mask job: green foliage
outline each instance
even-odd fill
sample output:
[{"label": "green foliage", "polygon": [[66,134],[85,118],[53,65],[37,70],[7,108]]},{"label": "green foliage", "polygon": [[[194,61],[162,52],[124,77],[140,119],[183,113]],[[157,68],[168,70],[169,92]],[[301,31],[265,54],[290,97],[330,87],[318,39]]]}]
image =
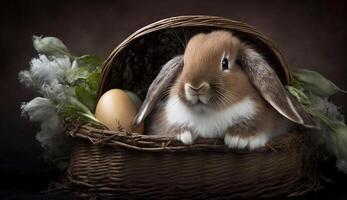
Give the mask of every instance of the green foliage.
[{"label": "green foliage", "polygon": [[346,93],[347,91],[345,91],[336,86],[335,84],[317,72],[305,69],[298,69],[295,74],[294,72],[294,77],[298,82],[302,83],[302,86],[309,91],[318,96],[324,97],[328,97],[338,92],[342,92]]},{"label": "green foliage", "polygon": [[305,69],[298,69],[294,74],[294,82],[296,87],[292,86],[287,86],[289,92],[298,99],[298,100],[310,114],[319,119],[323,123],[331,128],[335,132],[339,132],[336,130],[341,130],[341,127],[345,127],[342,129],[347,130],[346,126],[343,121],[339,121],[335,119],[331,119],[324,114],[321,110],[313,109],[321,106],[316,104],[320,103],[325,98],[329,97],[337,92],[346,92],[339,88],[332,82],[317,72]]},{"label": "green foliage", "polygon": [[42,38],[41,36],[33,36],[33,45],[37,52],[41,54],[44,54],[48,56],[62,56],[66,55],[71,56],[71,55],[68,49],[62,41],[55,37],[46,37]]},{"label": "green foliage", "polygon": [[[58,113],[64,120],[96,124],[99,123],[93,115],[97,101],[97,91],[99,86],[100,68],[102,61],[100,58],[94,55],[72,56],[67,48],[62,41],[54,37],[41,37],[33,36],[33,45],[39,54],[47,57],[43,57],[43,58],[47,64],[40,66],[34,66],[35,69],[41,68],[47,71],[52,70],[52,72],[48,72],[53,78],[47,82],[39,82],[43,85],[39,85],[34,88],[46,98],[55,104]],[[61,74],[55,74],[54,69],[48,68],[51,62],[54,63],[59,63],[61,58],[69,58],[70,61],[68,67],[66,63],[64,67],[60,68],[64,70]],[[38,78],[35,77],[36,72],[24,71],[19,74],[27,85],[33,85]],[[58,84],[51,84],[57,82],[58,79]],[[41,88],[45,88],[44,92]]]},{"label": "green foliage", "polygon": [[343,121],[340,121],[336,119],[332,119],[326,116],[323,109],[316,109],[324,106],[319,104],[330,96],[338,92],[345,92],[345,91],[336,86],[336,85],[317,72],[305,69],[298,69],[294,74],[294,80],[295,86],[287,86],[289,92],[298,99],[298,100],[310,114],[319,119],[323,123],[332,129],[336,133],[344,130],[347,136],[347,128]]},{"label": "green foliage", "polygon": [[87,78],[87,83],[89,87],[92,91],[97,91],[99,86],[100,73],[99,69],[98,71],[95,71],[89,74],[89,76]]},{"label": "green foliage", "polygon": [[102,60],[98,57],[94,55],[84,55],[77,58],[76,59],[78,66],[82,67],[89,70],[89,71],[93,71],[99,66],[102,64]]},{"label": "green foliage", "polygon": [[91,90],[88,85],[84,84],[85,85],[79,85],[75,87],[75,90],[76,98],[83,104],[91,111],[94,111],[96,103],[96,95],[95,91]]},{"label": "green foliage", "polygon": [[344,121],[344,117],[343,116],[335,105],[329,102],[328,98],[332,95],[338,92],[346,92],[324,77],[320,74],[316,72],[304,69],[299,69],[294,74],[293,86],[287,86],[289,92],[298,99],[298,100],[303,106],[306,111],[321,122],[320,136],[323,140],[328,151],[336,156],[337,160],[336,166],[347,174],[347,127]]},{"label": "green foliage", "polygon": [[69,121],[73,121],[83,123],[90,123],[96,125],[100,124],[100,123],[95,117],[88,107],[81,103],[77,98],[73,97],[69,97],[67,101],[59,108],[59,112],[62,117],[66,120]]},{"label": "green foliage", "polygon": [[295,97],[297,98],[299,102],[303,105],[311,105],[310,99],[307,97],[303,91],[293,86],[287,86],[288,91]]}]

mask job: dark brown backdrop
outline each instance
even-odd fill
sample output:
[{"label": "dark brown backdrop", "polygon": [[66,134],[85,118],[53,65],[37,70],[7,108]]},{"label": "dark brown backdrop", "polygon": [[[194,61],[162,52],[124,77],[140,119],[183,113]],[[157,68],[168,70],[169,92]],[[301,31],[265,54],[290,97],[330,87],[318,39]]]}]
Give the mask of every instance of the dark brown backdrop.
[{"label": "dark brown backdrop", "polygon": [[[63,40],[75,55],[88,53],[95,54],[105,58],[115,46],[131,33],[145,25],[160,19],[173,16],[198,14],[223,16],[229,18],[246,22],[257,27],[275,41],[283,51],[289,63],[295,67],[303,67],[316,70],[333,80],[341,87],[347,89],[346,55],[347,45],[346,31],[347,27],[345,19],[347,18],[346,3],[335,1],[269,1],[215,0],[211,1],[193,0],[162,1],[158,0],[148,1],[132,1],[77,1],[73,2],[65,1],[9,1],[1,6],[1,17],[0,48],[1,54],[0,90],[2,94],[0,99],[1,111],[0,161],[1,187],[25,187],[30,184],[32,188],[44,188],[53,173],[40,159],[41,149],[34,136],[39,127],[20,117],[19,106],[21,102],[30,100],[35,94],[18,84],[17,77],[18,70],[27,69],[29,60],[36,55],[32,47],[31,40],[32,35],[56,36]],[[347,95],[337,95],[333,98],[337,103],[344,106],[343,112],[347,114]]]}]

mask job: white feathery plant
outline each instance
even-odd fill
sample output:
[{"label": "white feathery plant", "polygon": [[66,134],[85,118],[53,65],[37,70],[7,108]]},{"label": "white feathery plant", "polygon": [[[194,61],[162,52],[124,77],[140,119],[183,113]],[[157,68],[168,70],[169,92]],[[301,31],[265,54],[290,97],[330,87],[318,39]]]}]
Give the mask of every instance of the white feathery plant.
[{"label": "white feathery plant", "polygon": [[69,152],[69,146],[71,146],[71,140],[63,134],[65,121],[71,121],[85,123],[100,124],[93,114],[96,105],[98,82],[100,71],[101,60],[97,56],[88,55],[77,57],[72,56],[66,46],[58,39],[54,37],[41,37],[33,36],[33,43],[34,47],[39,54],[37,58],[33,58],[30,63],[30,69],[19,72],[19,81],[27,87],[32,89],[42,95],[24,103],[21,106],[22,115],[27,116],[32,121],[41,123],[41,131],[37,133],[36,138],[46,150],[46,156],[51,159],[56,159],[63,156],[67,156]]}]

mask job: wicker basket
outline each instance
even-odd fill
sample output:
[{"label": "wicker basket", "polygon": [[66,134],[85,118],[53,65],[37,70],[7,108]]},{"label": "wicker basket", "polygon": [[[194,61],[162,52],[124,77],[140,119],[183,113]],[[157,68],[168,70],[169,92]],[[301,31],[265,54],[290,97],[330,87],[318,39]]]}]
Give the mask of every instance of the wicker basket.
[{"label": "wicker basket", "polygon": [[[122,132],[115,132],[100,128],[96,128],[86,125],[69,124],[66,129],[66,133],[75,138],[77,144],[72,154],[69,167],[66,174],[65,185],[70,190],[82,195],[108,197],[115,197],[119,199],[140,198],[173,199],[182,198],[197,199],[214,198],[219,199],[286,196],[298,195],[316,189],[319,185],[317,169],[317,151],[310,147],[306,131],[300,127],[295,130],[270,142],[267,146],[253,151],[228,149],[223,145],[223,141],[210,139],[199,139],[194,145],[185,145],[170,137],[153,136]],[[150,84],[164,63],[174,56],[183,53],[185,44],[190,37],[199,32],[206,32],[217,29],[231,30],[239,37],[253,44],[266,58],[272,65],[284,85],[291,82],[291,70],[278,49],[271,40],[253,27],[243,23],[219,17],[203,16],[180,16],[159,21],[149,25],[135,32],[115,48],[103,65],[99,95],[112,88],[121,88],[133,91],[143,98]]]}]

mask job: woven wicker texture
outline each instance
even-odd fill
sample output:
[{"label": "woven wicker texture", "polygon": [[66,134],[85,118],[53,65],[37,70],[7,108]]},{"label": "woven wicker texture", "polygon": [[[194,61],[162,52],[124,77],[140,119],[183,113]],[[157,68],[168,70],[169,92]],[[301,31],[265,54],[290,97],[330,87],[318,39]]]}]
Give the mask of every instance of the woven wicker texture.
[{"label": "woven wicker texture", "polygon": [[[66,174],[65,184],[69,185],[69,190],[93,196],[109,196],[121,199],[140,198],[175,199],[179,198],[200,199],[211,198],[222,199],[260,197],[291,196],[302,194],[316,188],[319,184],[316,169],[316,150],[308,148],[306,136],[300,128],[272,141],[269,145],[256,151],[238,150],[232,150],[225,148],[222,141],[210,139],[201,139],[192,145],[184,145],[173,138],[167,137],[143,135],[134,133],[116,132],[84,125],[69,124],[66,129],[67,134],[75,138],[77,144],[71,158],[70,164]],[[174,56],[184,51],[185,42],[196,33],[210,31],[216,29],[228,29],[257,48],[273,66],[284,84],[291,83],[291,69],[285,61],[281,53],[271,40],[251,26],[243,23],[219,17],[203,16],[182,16],[162,20],[149,25],[135,32],[116,47],[104,63],[99,91],[99,95],[112,88],[130,89],[144,98],[149,85],[165,62]]]}]

